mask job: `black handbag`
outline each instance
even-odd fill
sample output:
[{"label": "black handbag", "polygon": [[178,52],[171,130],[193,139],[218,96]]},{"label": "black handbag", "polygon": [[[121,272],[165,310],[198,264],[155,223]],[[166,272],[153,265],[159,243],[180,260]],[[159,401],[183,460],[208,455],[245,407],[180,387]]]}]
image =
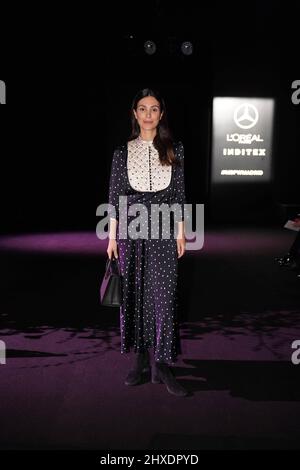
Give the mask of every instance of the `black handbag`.
[{"label": "black handbag", "polygon": [[112,255],[111,259],[108,258],[106,262],[105,272],[100,288],[100,295],[101,305],[105,306],[120,307],[122,304],[122,277],[119,262],[119,260]]}]

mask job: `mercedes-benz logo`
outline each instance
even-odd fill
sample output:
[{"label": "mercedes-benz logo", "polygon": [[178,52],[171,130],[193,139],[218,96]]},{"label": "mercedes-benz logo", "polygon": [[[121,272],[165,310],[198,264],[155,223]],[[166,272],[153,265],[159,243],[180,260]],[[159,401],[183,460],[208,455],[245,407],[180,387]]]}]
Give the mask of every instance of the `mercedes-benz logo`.
[{"label": "mercedes-benz logo", "polygon": [[259,116],[258,110],[257,109],[254,105],[247,103],[243,103],[235,109],[234,114],[234,120],[237,126],[243,129],[249,129],[253,127],[254,127],[258,120]]}]

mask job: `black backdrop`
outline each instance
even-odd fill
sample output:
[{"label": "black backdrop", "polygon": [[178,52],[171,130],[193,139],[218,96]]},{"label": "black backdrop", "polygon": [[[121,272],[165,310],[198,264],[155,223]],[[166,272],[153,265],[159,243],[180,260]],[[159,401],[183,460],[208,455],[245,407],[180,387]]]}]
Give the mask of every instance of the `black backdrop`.
[{"label": "black backdrop", "polygon": [[[213,95],[274,97],[276,102],[274,154],[275,162],[274,179],[269,197],[275,205],[299,202],[300,107],[291,103],[291,82],[300,77],[297,44],[297,13],[294,6],[286,2],[257,1],[246,4],[231,2],[221,3],[152,1],[147,2],[111,3],[101,10],[70,10],[66,13],[52,9],[14,42],[9,35],[5,41],[11,48],[2,61],[0,79],[6,80],[8,105],[1,108],[1,193],[2,211],[1,232],[79,229],[96,229],[96,206],[107,201],[109,173],[113,148],[127,138],[129,131],[129,107],[136,90],[148,86],[158,88],[166,99],[170,123],[175,136],[184,142],[186,154],[186,185],[188,202],[204,202],[210,215],[211,194],[210,181],[211,110]],[[194,46],[193,56],[183,56],[179,48],[182,40],[190,40]],[[149,39],[157,43],[157,53],[150,57],[144,53],[143,42]],[[237,211],[234,216],[237,222],[240,216]]]}]

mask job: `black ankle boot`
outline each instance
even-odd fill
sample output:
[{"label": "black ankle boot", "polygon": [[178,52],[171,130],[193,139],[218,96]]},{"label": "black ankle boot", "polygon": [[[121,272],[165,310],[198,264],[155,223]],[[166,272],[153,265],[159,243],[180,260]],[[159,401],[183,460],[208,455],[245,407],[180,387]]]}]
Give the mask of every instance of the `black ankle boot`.
[{"label": "black ankle boot", "polygon": [[151,379],[152,383],[161,383],[161,382],[165,383],[168,392],[174,395],[179,396],[187,396],[188,392],[183,386],[178,383],[171,370],[167,364],[163,363],[158,363],[154,361],[152,368],[151,375]]},{"label": "black ankle boot", "polygon": [[141,382],[143,377],[143,373],[150,371],[149,354],[148,350],[146,351],[137,353],[135,358],[133,367],[132,368],[129,372],[125,380],[125,385],[135,385]]},{"label": "black ankle boot", "polygon": [[158,370],[157,364],[154,360],[152,367],[151,368],[151,381],[153,384],[157,384],[162,382],[160,378]]}]

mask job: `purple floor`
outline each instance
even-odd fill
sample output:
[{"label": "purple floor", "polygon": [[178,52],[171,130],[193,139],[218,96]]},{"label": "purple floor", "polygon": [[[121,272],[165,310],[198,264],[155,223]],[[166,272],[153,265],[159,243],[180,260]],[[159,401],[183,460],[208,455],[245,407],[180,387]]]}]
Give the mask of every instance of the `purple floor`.
[{"label": "purple floor", "polygon": [[[6,343],[6,364],[0,365],[1,380],[0,395],[0,448],[6,449],[193,449],[300,448],[300,366],[292,363],[292,342],[300,339],[300,281],[294,273],[278,267],[272,258],[286,252],[295,235],[282,229],[272,230],[258,228],[211,230],[205,236],[204,249],[199,252],[188,252],[181,261],[180,286],[182,355],[173,370],[179,381],[191,391],[190,397],[180,398],[170,395],[163,384],[154,385],[146,380],[141,385],[130,387],[123,384],[132,360],[132,353],[121,356],[118,322],[118,310],[98,306],[98,287],[105,263],[105,243],[89,233],[77,234],[40,235],[39,244],[34,236],[12,238],[7,236],[0,241],[1,320],[0,339]],[[30,247],[35,246],[34,254]]]}]

